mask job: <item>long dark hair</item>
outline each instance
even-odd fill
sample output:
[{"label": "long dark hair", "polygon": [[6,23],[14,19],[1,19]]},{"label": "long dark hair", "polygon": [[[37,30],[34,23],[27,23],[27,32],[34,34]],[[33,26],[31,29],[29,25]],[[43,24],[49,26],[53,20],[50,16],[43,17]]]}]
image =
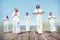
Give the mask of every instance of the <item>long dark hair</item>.
[{"label": "long dark hair", "polygon": [[6,16],[7,19],[10,19],[8,18],[10,17]]}]

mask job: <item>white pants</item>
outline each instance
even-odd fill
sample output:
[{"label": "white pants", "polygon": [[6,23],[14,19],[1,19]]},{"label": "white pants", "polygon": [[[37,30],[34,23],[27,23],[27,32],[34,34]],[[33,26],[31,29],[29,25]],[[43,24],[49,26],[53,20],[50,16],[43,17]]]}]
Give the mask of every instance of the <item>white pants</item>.
[{"label": "white pants", "polygon": [[20,24],[16,22],[13,22],[13,33],[19,33],[20,31]]},{"label": "white pants", "polygon": [[50,22],[50,31],[52,32],[56,31],[55,24],[55,22]]},{"label": "white pants", "polygon": [[4,32],[8,32],[9,31],[8,28],[8,23],[4,23]]},{"label": "white pants", "polygon": [[37,21],[37,29],[38,33],[42,33],[42,29],[43,25],[42,23],[42,19],[38,20]]},{"label": "white pants", "polygon": [[20,20],[18,16],[14,16],[16,17],[13,17],[13,33],[19,33],[20,31]]},{"label": "white pants", "polygon": [[30,22],[26,22],[26,31],[30,31]]}]

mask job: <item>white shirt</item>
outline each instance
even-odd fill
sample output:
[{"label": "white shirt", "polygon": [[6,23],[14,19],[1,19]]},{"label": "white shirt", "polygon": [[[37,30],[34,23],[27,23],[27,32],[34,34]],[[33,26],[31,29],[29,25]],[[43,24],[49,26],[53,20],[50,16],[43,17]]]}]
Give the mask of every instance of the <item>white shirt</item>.
[{"label": "white shirt", "polygon": [[37,14],[39,12],[40,15],[43,11],[42,9],[37,9],[32,12]]},{"label": "white shirt", "polygon": [[15,13],[14,11],[12,15],[13,17],[13,21],[17,22],[21,21],[19,19],[20,14],[19,16],[19,12],[18,11],[16,17],[15,15],[14,17]]},{"label": "white shirt", "polygon": [[50,21],[51,22],[55,22],[55,16],[50,16],[48,17]]},{"label": "white shirt", "polygon": [[4,21],[4,25],[8,25],[8,20],[5,16]]},{"label": "white shirt", "polygon": [[25,16],[25,18],[26,22],[30,22],[30,16]]},{"label": "white shirt", "polygon": [[[16,15],[15,14],[15,12],[13,12],[12,16]],[[19,16],[20,16],[18,11],[17,14]]]}]

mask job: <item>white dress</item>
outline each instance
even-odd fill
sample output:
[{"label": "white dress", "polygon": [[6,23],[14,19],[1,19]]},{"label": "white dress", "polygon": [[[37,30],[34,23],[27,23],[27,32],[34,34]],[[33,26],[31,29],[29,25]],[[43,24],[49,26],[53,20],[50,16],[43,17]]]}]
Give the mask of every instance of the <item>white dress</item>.
[{"label": "white dress", "polygon": [[[8,28],[8,19],[6,18],[4,18],[4,32],[8,32],[9,31]],[[6,21],[6,19],[7,19],[7,20]]]},{"label": "white dress", "polygon": [[[42,12],[45,12],[41,9],[36,9],[36,11],[35,9],[33,13],[37,14],[42,14]],[[40,13],[38,13],[38,12],[39,12]]]},{"label": "white dress", "polygon": [[33,13],[37,14],[36,15],[36,17],[37,29],[38,33],[42,33],[43,22],[42,21],[42,14],[43,10],[41,9],[36,9],[36,11],[35,9]]},{"label": "white dress", "polygon": [[30,16],[25,16],[25,19],[26,31],[30,31]]},{"label": "white dress", "polygon": [[13,16],[13,33],[19,33],[20,31],[20,23],[19,14],[18,12],[16,17],[15,15],[14,17],[15,11],[12,16]]},{"label": "white dress", "polygon": [[52,16],[53,17],[52,19],[50,15],[48,18],[49,18],[50,30],[52,32],[56,31],[55,24],[55,18],[56,17]]}]

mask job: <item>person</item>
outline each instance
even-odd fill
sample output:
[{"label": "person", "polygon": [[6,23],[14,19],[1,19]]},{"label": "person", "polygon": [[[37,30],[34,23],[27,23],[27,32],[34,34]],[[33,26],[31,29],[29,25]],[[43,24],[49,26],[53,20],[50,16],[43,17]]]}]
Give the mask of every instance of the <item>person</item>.
[{"label": "person", "polygon": [[25,19],[26,31],[30,31],[30,16],[29,16],[27,11],[25,18]]},{"label": "person", "polygon": [[32,11],[34,12],[32,13],[36,15],[36,19],[37,29],[38,33],[42,33],[43,22],[42,19],[42,15],[44,12],[41,8],[40,10],[40,5],[36,5],[36,10]]},{"label": "person", "polygon": [[29,40],[30,36],[30,17],[28,13],[29,12],[26,12],[26,16],[24,17],[25,21],[26,31],[26,36],[27,34],[26,39],[27,40]]},{"label": "person", "polygon": [[8,27],[9,21],[9,17],[7,15],[4,19],[4,32],[9,32]]},{"label": "person", "polygon": [[20,16],[17,8],[15,8],[15,10],[12,15],[13,17],[13,33],[19,33],[20,31],[20,21],[19,16]]},{"label": "person", "polygon": [[56,21],[55,22],[56,17],[52,15],[52,12],[50,12],[49,15],[48,20],[49,18],[50,30],[52,32],[56,31],[55,23]]}]

